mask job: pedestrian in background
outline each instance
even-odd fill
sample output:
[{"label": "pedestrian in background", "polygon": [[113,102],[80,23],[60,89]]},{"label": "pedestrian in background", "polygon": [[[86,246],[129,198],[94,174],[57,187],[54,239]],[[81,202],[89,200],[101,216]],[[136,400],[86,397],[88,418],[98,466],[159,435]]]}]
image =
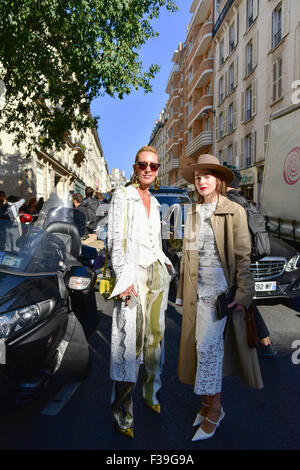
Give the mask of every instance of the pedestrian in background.
[{"label": "pedestrian in background", "polygon": [[6,194],[5,192],[1,190],[0,193],[0,219],[4,219],[8,220],[10,219],[8,213],[9,204],[8,203],[6,199]]},{"label": "pedestrian in background", "polygon": [[[270,333],[264,320],[254,301],[253,303],[253,310],[256,323],[257,330],[259,341],[259,347],[258,351],[260,355],[265,356],[276,356],[277,354],[273,346],[269,337]],[[227,188],[226,194],[227,198],[241,205],[244,207],[256,204],[252,201],[250,202],[239,190],[240,184],[242,179],[242,175],[238,169],[231,167],[232,172],[234,173],[234,177]]]},{"label": "pedestrian in background", "polygon": [[139,367],[143,356],[144,366],[143,393],[144,403],[156,413],[160,413],[161,409],[157,394],[161,387],[161,373],[163,360],[162,345],[165,328],[165,312],[167,308],[170,274],[173,270],[172,264],[162,251],[161,244],[161,229],[159,204],[155,197],[148,190],[156,178],[159,166],[157,152],[153,147],[145,146],[138,151],[134,166],[134,184],[124,188],[118,188],[114,193],[109,211],[108,232],[108,246],[116,279],[116,284],[111,297],[119,295],[122,301],[115,301],[112,322],[110,375],[113,380],[112,403],[113,418],[120,433],[133,437],[134,420],[132,395],[138,378]]},{"label": "pedestrian in background", "polygon": [[[182,168],[182,175],[185,180],[195,185],[199,202],[193,206],[187,217],[186,221],[179,281],[176,303],[183,306],[183,311],[178,370],[179,378],[182,382],[193,385],[195,394],[202,395],[202,405],[193,424],[199,426],[192,441],[203,440],[212,437],[225,415],[221,402],[222,376],[236,374],[242,376],[248,385],[259,388],[263,386],[256,349],[248,347],[245,320],[245,309],[252,301],[254,290],[254,283],[250,270],[250,254],[251,248],[245,209],[226,198],[226,185],[235,177],[230,169],[221,165],[216,157],[205,154],[198,157],[197,163]],[[234,310],[231,315],[218,320],[216,313],[216,297],[233,286],[237,287],[234,300],[230,305]],[[226,325],[225,346],[223,336]]]},{"label": "pedestrian in background", "polygon": [[74,193],[72,196],[73,206],[77,211],[74,215],[74,219],[73,221],[76,226],[78,229],[80,236],[80,237],[87,238],[88,236],[88,231],[87,227],[88,215],[86,207],[83,204],[83,198],[82,194],[78,193]]},{"label": "pedestrian in background", "polygon": [[85,194],[86,196],[82,204],[86,209],[87,215],[87,229],[89,234],[94,234],[95,230],[96,230],[99,218],[98,218],[97,214],[97,210],[100,203],[98,199],[93,197],[94,191],[91,187],[86,187],[85,190]]}]

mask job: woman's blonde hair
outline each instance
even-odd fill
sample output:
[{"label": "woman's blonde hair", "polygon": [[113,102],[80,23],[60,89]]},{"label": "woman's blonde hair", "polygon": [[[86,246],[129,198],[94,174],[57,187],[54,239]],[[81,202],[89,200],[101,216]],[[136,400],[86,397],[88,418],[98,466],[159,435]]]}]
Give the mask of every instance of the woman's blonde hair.
[{"label": "woman's blonde hair", "polygon": [[145,152],[143,151],[151,152],[158,156],[157,150],[154,147],[147,145],[145,146],[144,146],[140,149],[138,151],[136,155],[135,161],[135,165],[138,161],[140,153]]},{"label": "woman's blonde hair", "polygon": [[[220,194],[224,196],[226,196],[226,184],[222,176],[217,171],[209,170],[209,173],[213,175],[216,179],[217,180],[216,184],[216,188],[215,191],[218,195],[219,196]],[[194,196],[196,201],[200,203],[202,203],[204,202],[204,198],[198,192],[196,188],[195,187]]]}]

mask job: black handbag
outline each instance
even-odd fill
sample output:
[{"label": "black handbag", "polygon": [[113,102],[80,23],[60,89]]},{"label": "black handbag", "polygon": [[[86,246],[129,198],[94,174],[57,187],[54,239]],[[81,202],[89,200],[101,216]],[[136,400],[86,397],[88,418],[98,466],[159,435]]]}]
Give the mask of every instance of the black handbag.
[{"label": "black handbag", "polygon": [[217,319],[220,320],[229,314],[235,308],[228,308],[228,305],[232,302],[233,302],[234,298],[237,288],[238,287],[234,286],[225,291],[225,292],[219,295],[216,300],[216,309]]}]

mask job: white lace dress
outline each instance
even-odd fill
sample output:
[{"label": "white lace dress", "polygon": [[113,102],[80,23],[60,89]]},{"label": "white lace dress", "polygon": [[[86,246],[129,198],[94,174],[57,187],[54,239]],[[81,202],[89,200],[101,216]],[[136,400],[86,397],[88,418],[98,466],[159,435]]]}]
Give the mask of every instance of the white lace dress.
[{"label": "white lace dress", "polygon": [[227,284],[223,269],[220,261],[210,220],[211,214],[215,211],[217,202],[200,204],[197,207],[200,217],[200,230],[198,242],[199,257],[198,274],[197,302],[196,323],[196,346],[197,362],[194,392],[200,395],[213,395],[221,391],[222,381],[222,370],[224,350],[223,334],[226,321],[226,317],[221,320],[217,320],[215,309],[215,301],[217,296],[226,290]]}]

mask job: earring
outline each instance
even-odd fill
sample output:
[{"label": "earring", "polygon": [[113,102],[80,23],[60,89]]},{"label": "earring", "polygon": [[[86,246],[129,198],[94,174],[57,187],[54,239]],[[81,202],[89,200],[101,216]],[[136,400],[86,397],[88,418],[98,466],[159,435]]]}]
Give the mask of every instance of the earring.
[{"label": "earring", "polygon": [[155,183],[154,190],[157,191],[159,190],[160,186],[158,178],[156,176],[155,181]]},{"label": "earring", "polygon": [[137,187],[135,188],[139,187],[139,183],[140,185],[138,178],[136,174],[135,173],[135,177],[134,175],[132,186]]}]

